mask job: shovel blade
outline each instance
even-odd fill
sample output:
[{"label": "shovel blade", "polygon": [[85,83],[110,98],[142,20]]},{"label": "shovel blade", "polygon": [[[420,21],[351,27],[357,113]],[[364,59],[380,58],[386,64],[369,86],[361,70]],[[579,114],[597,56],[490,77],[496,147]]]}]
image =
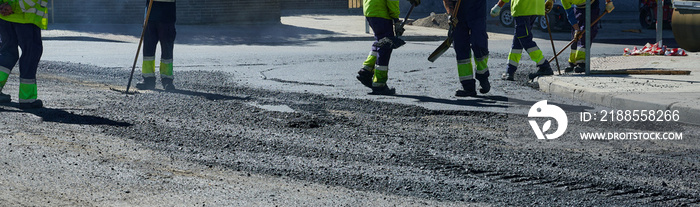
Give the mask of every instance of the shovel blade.
[{"label": "shovel blade", "polygon": [[431,62],[433,62],[443,54],[449,49],[452,43],[452,38],[450,37],[448,37],[434,52],[429,55],[428,60]]}]

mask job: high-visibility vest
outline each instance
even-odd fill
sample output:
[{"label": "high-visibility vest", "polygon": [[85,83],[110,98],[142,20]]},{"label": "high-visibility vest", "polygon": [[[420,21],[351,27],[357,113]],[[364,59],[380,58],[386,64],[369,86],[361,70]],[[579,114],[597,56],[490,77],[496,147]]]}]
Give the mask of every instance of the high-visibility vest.
[{"label": "high-visibility vest", "polygon": [[544,15],[544,9],[545,9],[544,5],[545,1],[543,0],[502,0],[506,3],[511,2],[511,16],[515,17],[536,15],[540,16]]},{"label": "high-visibility vest", "polygon": [[6,16],[0,16],[0,18],[6,21],[25,24],[30,23],[37,25],[40,29],[47,29],[48,21],[48,11],[47,7],[48,3],[46,0],[0,0],[5,3],[9,3],[12,7],[14,13],[10,15]]},{"label": "high-visibility vest", "polygon": [[378,17],[388,19],[399,19],[399,0],[363,0],[363,12],[366,17]]}]

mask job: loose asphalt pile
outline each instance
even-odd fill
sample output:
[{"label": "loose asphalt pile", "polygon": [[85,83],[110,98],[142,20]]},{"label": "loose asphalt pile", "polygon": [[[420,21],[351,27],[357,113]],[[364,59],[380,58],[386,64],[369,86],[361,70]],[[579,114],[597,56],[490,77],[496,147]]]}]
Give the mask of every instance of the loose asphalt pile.
[{"label": "loose asphalt pile", "polygon": [[431,13],[431,15],[430,16],[418,19],[413,22],[412,25],[419,26],[428,27],[432,27],[445,29],[449,29],[448,18],[448,14],[446,13],[439,14]]},{"label": "loose asphalt pile", "polygon": [[[169,92],[160,90],[144,91],[128,96],[109,89],[123,86],[129,70],[58,62],[42,62],[39,74],[43,85],[52,85],[41,89],[47,108],[23,112],[16,109],[16,104],[0,105],[2,129],[9,130],[5,135],[15,138],[45,136],[46,140],[20,145],[3,143],[0,153],[8,154],[1,174],[22,174],[22,168],[10,163],[28,158],[41,160],[41,150],[53,146],[44,142],[91,143],[87,145],[72,145],[45,165],[80,170],[74,175],[64,175],[62,171],[46,170],[34,175],[42,184],[20,175],[17,181],[6,175],[1,182],[13,182],[15,191],[41,192],[52,197],[10,193],[17,204],[36,204],[38,200],[71,205],[94,205],[108,203],[139,205],[180,200],[217,205],[235,205],[238,198],[226,197],[221,188],[235,187],[235,183],[221,184],[233,176],[258,175],[350,189],[349,195],[359,197],[364,192],[417,200],[403,205],[467,205],[471,204],[514,205],[564,205],[568,206],[613,205],[679,205],[700,203],[700,141],[696,139],[677,141],[647,141],[623,142],[562,139],[551,142],[533,140],[527,116],[488,112],[430,110],[419,107],[357,99],[333,98],[315,94],[282,92],[239,86],[230,73],[195,71],[179,73],[176,85],[180,90]],[[674,123],[629,124],[625,123],[574,123],[567,133],[614,130],[638,131],[671,129],[689,134],[699,134],[699,127]],[[302,205],[306,204],[353,205],[364,203],[371,205],[398,205],[370,199],[334,204],[336,198],[320,196],[323,201],[274,199],[282,193],[247,195],[266,198],[264,203],[271,205]],[[232,174],[219,174],[207,182],[211,188],[188,188],[196,177],[202,178],[222,170],[237,172]],[[172,198],[153,196],[167,192],[171,195],[173,186],[182,195],[189,195],[193,200],[176,196]],[[129,146],[119,150],[119,156],[100,157],[117,146]],[[136,145],[112,144],[97,137],[110,137],[116,142],[132,142]],[[191,169],[185,172],[162,169],[171,165]],[[71,182],[54,182],[61,186],[51,186],[51,182],[70,176]],[[152,153],[161,154],[169,159],[154,159]],[[45,132],[56,132],[62,136],[52,138]],[[122,185],[144,187],[123,189]],[[127,153],[132,149],[138,156]],[[148,194],[147,199],[136,195]]]}]

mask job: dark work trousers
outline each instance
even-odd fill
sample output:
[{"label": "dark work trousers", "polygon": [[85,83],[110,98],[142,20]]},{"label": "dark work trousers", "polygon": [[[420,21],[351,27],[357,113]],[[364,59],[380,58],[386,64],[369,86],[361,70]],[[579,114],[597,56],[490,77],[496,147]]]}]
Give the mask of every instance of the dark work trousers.
[{"label": "dark work trousers", "polygon": [[161,48],[161,60],[173,60],[173,51],[175,38],[176,36],[175,23],[171,23],[149,22],[146,28],[144,36],[144,42],[143,57],[151,57],[155,56],[156,48],[158,43],[160,42]]},{"label": "dark work trousers", "polygon": [[[574,8],[575,16],[579,23],[579,30],[582,31],[585,29],[585,12],[586,12],[585,8]],[[596,0],[591,3],[592,10],[591,8],[591,23],[600,16],[600,12],[599,1],[603,0]],[[571,49],[576,50],[578,46],[578,48],[585,48],[585,35],[580,39],[578,40],[576,44],[572,44]],[[598,32],[598,23],[591,25],[591,41],[595,38]],[[573,40],[575,34],[575,30],[572,30],[571,35]]]},{"label": "dark work trousers", "polygon": [[457,26],[455,27],[452,35],[454,40],[453,44],[456,55],[456,59],[459,60],[470,59],[472,50],[474,53],[475,59],[480,59],[489,54],[488,47],[488,38],[486,30],[486,22],[485,18],[472,20],[468,19],[463,19],[459,18]]},{"label": "dark work trousers", "polygon": [[[394,33],[393,20],[377,17],[366,17],[367,20],[374,33],[375,43],[379,40],[385,37],[395,37]],[[393,50],[392,48],[383,48],[377,47],[373,45],[371,50],[377,52],[377,58],[376,65],[383,66],[388,66],[391,54]]]},{"label": "dark work trousers", "polygon": [[[514,63],[510,56],[509,59],[510,63],[508,66],[507,73],[514,73],[517,69],[517,64],[520,59],[520,55],[524,49],[527,50],[527,49],[537,47],[536,43],[533,40],[532,28],[535,20],[538,16],[533,15],[531,16],[522,16],[514,17],[515,25],[515,32],[512,44],[511,51],[512,52],[516,51],[518,58]],[[508,55],[511,56],[511,54]]]},{"label": "dark work trousers", "polygon": [[[16,65],[19,59],[20,78],[32,80],[36,79],[37,68],[43,52],[43,47],[41,37],[41,31],[39,27],[33,24],[23,24],[10,22],[0,19],[0,37],[2,40],[0,51],[0,66],[10,70]],[[20,58],[19,54],[18,47],[22,50],[22,55]]]}]

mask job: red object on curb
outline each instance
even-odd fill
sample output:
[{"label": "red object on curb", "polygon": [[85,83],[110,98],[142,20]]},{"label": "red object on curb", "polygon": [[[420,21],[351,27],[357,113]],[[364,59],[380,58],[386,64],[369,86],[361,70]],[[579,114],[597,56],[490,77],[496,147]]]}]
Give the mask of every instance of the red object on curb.
[{"label": "red object on curb", "polygon": [[648,56],[652,55],[675,56],[687,56],[686,51],[680,48],[668,48],[664,45],[659,45],[659,43],[652,44],[648,43],[641,49],[637,49],[637,47],[634,47],[631,51],[628,47],[624,49],[624,53],[623,55],[637,56],[638,55]]}]

